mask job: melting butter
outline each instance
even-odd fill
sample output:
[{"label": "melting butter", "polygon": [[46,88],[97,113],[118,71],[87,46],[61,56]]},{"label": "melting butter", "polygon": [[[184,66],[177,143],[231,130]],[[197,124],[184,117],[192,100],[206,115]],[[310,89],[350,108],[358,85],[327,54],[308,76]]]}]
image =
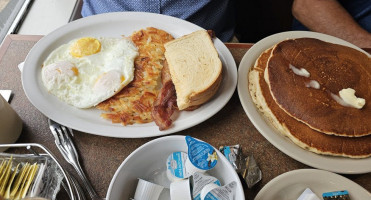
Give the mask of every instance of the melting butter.
[{"label": "melting butter", "polygon": [[342,89],[339,93],[339,95],[344,101],[345,102],[352,107],[359,109],[361,109],[365,104],[365,99],[356,97],[355,94],[355,90],[351,88],[346,88],[348,89]]},{"label": "melting butter", "polygon": [[361,109],[365,104],[365,99],[356,97],[355,94],[355,90],[351,88],[346,88],[348,89],[342,89],[339,93],[339,95],[338,95],[331,93],[332,98],[338,103],[343,106],[349,107],[353,107],[359,109]]},{"label": "melting butter", "polygon": [[318,81],[312,80],[310,81],[305,84],[306,87],[310,87],[316,89],[320,89],[320,85]]},{"label": "melting butter", "polygon": [[294,66],[290,64],[289,63],[289,68],[297,75],[307,77],[311,76],[310,75],[310,74],[306,69],[302,68],[299,69]]}]

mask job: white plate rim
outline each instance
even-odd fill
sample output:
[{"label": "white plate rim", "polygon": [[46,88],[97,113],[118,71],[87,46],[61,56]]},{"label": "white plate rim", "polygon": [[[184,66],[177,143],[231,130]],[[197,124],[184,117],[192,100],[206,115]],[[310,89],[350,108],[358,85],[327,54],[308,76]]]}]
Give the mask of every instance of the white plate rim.
[{"label": "white plate rim", "polygon": [[[142,149],[151,144],[161,142],[159,141],[167,140],[176,141],[183,140],[185,141],[186,136],[180,135],[172,135],[170,136],[166,136],[155,139],[148,142],[142,145],[132,152],[120,165],[113,176],[109,185],[106,196],[106,199],[110,199],[110,195],[112,192],[114,182],[115,182],[119,175],[119,173],[128,161],[129,160],[138,152]],[[245,200],[245,197],[242,184],[241,185],[240,179],[236,172],[230,175],[235,179],[240,181],[237,181],[237,186],[238,188],[242,188],[242,193],[238,194],[244,198],[240,200]],[[223,155],[219,150],[214,147],[214,148],[217,153],[219,157],[218,159],[220,159],[227,163],[229,162]],[[233,171],[235,171],[231,165],[226,166],[231,169]],[[202,141],[202,140],[197,139],[197,140]]]},{"label": "white plate rim", "polygon": [[[52,106],[57,107],[57,111],[61,111],[60,104],[56,106],[54,101],[54,106],[37,95],[46,93],[41,88],[40,82],[38,83],[36,71],[38,71],[37,66],[40,62],[39,57],[45,56],[46,49],[54,45],[55,47],[68,41],[73,37],[84,36],[88,33],[84,33],[86,27],[104,24],[104,22],[112,23],[133,20],[138,23],[143,23],[152,22],[153,27],[163,29],[176,37],[181,35],[178,33],[182,30],[182,35],[187,34],[203,28],[184,20],[169,16],[159,14],[140,12],[115,12],[101,14],[79,19],[69,23],[59,28],[47,35],[37,42],[26,57],[22,74],[22,84],[26,95],[30,102],[42,113],[46,116],[64,125],[80,131],[96,135],[120,138],[139,138],[161,136],[177,132],[197,125],[210,118],[224,107],[232,96],[235,90],[237,83],[237,69],[236,64],[232,55],[226,46],[217,38],[214,39],[214,44],[223,63],[224,74],[222,84],[214,98],[196,110],[192,116],[183,121],[175,120],[172,127],[164,131],[159,131],[154,122],[146,124],[140,125],[123,126],[119,124],[111,124],[111,122],[102,118],[104,124],[103,125],[85,121],[79,116],[69,116],[62,112],[51,111]],[[179,30],[166,30],[166,27],[180,27]],[[74,108],[69,108],[72,106],[64,105],[73,115]],[[103,36],[110,35],[110,31],[105,31]],[[122,34],[116,32],[115,36]],[[56,98],[51,96],[50,98],[55,100]],[[133,29],[130,33],[138,29]],[[97,110],[96,113],[102,113]],[[132,26],[138,26],[137,24]],[[149,27],[147,26],[141,28]]]},{"label": "white plate rim", "polygon": [[[358,184],[351,180],[338,174],[330,172],[325,170],[313,169],[299,169],[286,172],[276,177],[267,183],[258,193],[254,200],[265,199],[264,195],[270,192],[274,187],[279,188],[283,188],[288,185],[294,183],[300,183],[301,179],[306,177],[319,182],[324,181],[333,181],[340,184],[338,186],[353,186],[353,188],[345,187],[350,193],[352,189],[358,191],[356,196],[360,195],[368,197],[371,195],[367,190]],[[358,193],[362,191],[362,194]],[[327,192],[332,192],[331,190]]]},{"label": "white plate rim", "polygon": [[278,33],[267,37],[254,44],[246,53],[241,60],[238,71],[238,84],[237,88],[239,97],[244,110],[250,120],[256,128],[268,141],[285,154],[296,160],[309,166],[339,173],[350,174],[358,174],[371,172],[371,157],[362,159],[343,158],[343,157],[319,155],[308,151],[301,148],[292,142],[287,137],[283,136],[265,121],[263,116],[259,112],[252,101],[252,99],[248,90],[248,80],[247,75],[252,63],[254,63],[256,59],[262,52],[280,41],[291,38],[295,38],[308,37],[320,39],[327,41],[344,45],[357,49],[369,55],[369,54],[356,46],[339,38],[320,33],[308,31],[288,31],[286,32]]}]

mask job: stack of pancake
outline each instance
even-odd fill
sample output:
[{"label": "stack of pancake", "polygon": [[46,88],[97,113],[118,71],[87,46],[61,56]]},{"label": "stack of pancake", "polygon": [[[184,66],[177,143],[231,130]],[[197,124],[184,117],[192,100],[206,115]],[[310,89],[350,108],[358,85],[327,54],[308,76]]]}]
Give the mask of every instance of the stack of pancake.
[{"label": "stack of pancake", "polygon": [[[296,144],[313,152],[320,154],[358,158],[363,158],[371,156],[371,59],[369,55],[352,48],[327,42],[312,38],[290,39],[280,42],[262,53],[251,68],[248,76],[249,80],[249,90],[255,104],[268,121],[281,133],[289,138]],[[344,89],[350,89],[355,91],[355,97],[364,99],[365,103],[360,109],[350,103],[346,103],[338,93]]]}]

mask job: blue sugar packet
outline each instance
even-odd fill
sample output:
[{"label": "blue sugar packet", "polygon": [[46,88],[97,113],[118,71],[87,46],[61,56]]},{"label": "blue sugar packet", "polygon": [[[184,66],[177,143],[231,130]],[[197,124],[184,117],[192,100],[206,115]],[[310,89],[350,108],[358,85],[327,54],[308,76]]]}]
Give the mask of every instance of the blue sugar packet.
[{"label": "blue sugar packet", "polygon": [[341,191],[327,192],[322,194],[323,199],[326,200],[350,200],[350,198],[349,194],[347,190],[343,190]]}]

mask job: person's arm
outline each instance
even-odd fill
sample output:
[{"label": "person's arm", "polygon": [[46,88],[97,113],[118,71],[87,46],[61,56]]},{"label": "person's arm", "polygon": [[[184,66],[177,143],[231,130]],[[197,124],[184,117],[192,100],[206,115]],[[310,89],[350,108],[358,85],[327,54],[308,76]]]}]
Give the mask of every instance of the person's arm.
[{"label": "person's arm", "polygon": [[305,26],[312,31],[319,32],[338,37],[348,41],[360,47],[371,47],[371,34],[361,27],[343,7],[335,0],[294,0],[292,8],[292,12],[293,16]]}]

